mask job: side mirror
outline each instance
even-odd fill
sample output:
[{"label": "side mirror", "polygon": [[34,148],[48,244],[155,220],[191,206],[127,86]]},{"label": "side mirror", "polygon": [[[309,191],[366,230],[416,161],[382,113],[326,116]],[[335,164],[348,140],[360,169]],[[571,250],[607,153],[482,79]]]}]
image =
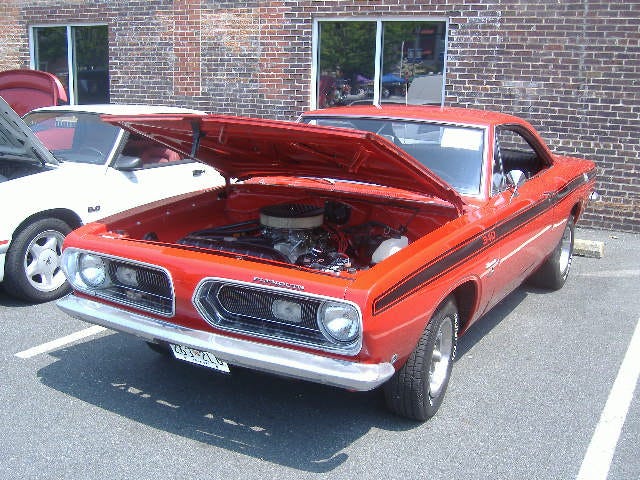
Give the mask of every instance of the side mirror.
[{"label": "side mirror", "polygon": [[131,171],[136,170],[142,168],[143,163],[140,157],[128,156],[124,155],[120,155],[115,162],[114,168],[121,171]]}]

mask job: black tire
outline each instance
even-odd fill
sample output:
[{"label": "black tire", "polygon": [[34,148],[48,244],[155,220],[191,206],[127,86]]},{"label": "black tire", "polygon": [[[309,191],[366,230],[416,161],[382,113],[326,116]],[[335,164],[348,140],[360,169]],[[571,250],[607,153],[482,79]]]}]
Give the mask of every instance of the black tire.
[{"label": "black tire", "polygon": [[70,292],[70,287],[60,267],[60,260],[63,240],[72,230],[68,224],[59,219],[48,218],[34,221],[19,231],[13,238],[5,259],[5,274],[3,282],[5,290],[13,296],[31,302],[47,302],[60,297]]},{"label": "black tire", "polygon": [[413,420],[424,421],[436,414],[444,398],[450,377],[457,344],[458,316],[458,310],[454,299],[450,296],[437,310],[432,317],[407,361],[384,386],[385,399],[388,408],[396,414]]},{"label": "black tire", "polygon": [[574,246],[574,238],[575,226],[573,217],[571,215],[567,221],[563,235],[560,241],[551,254],[530,278],[531,283],[539,287],[552,290],[558,290],[564,286],[569,274],[572,261]]}]

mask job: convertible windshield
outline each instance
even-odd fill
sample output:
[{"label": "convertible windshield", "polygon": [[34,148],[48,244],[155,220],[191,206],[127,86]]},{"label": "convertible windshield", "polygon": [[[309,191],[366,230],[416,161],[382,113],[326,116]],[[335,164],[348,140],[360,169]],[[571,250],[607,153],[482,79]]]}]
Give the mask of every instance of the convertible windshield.
[{"label": "convertible windshield", "polygon": [[484,130],[479,128],[446,125],[424,122],[363,118],[326,117],[303,117],[304,122],[316,125],[349,128],[373,132],[383,137],[397,145],[453,187],[460,195],[477,195],[480,191],[480,186],[484,145]]},{"label": "convertible windshield", "polygon": [[53,154],[59,160],[78,163],[99,164],[105,164],[121,129],[101,121],[98,115],[89,113],[73,112],[35,112],[27,115],[24,119],[27,124],[34,132],[39,139]]}]

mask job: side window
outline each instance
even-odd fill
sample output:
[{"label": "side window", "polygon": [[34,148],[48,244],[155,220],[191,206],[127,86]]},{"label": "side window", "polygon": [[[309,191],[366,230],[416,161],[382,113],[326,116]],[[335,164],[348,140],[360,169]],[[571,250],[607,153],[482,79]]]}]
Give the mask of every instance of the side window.
[{"label": "side window", "polygon": [[498,193],[504,190],[507,186],[505,178],[510,171],[519,170],[523,172],[526,178],[531,178],[544,168],[544,164],[538,153],[527,139],[519,132],[517,127],[507,127],[499,127],[495,133],[495,145],[493,165],[493,171],[492,194]]}]

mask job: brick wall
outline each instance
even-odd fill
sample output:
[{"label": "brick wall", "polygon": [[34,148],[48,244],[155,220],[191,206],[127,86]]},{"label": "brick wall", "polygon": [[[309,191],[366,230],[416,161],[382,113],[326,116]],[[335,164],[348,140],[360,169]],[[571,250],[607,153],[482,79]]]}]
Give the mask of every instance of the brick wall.
[{"label": "brick wall", "polygon": [[554,151],[591,158],[598,163],[598,191],[602,196],[601,200],[591,204],[583,220],[582,225],[640,232],[640,22],[640,1],[623,3],[586,0],[537,2],[513,1],[487,6],[483,3],[470,4],[451,13],[447,90],[447,103],[508,111],[526,118],[538,128]]},{"label": "brick wall", "polygon": [[20,9],[17,3],[3,1],[0,5],[0,71],[18,68],[22,65],[25,55],[28,55],[28,49],[27,38],[25,29],[20,20]]},{"label": "brick wall", "polygon": [[90,1],[86,0],[40,0],[0,5],[0,70],[29,65],[28,26],[35,24],[86,22],[105,23],[109,25],[111,101],[176,104],[220,112],[291,120],[310,105],[312,18],[362,16],[431,16],[449,19],[446,89],[446,104],[501,110],[519,115],[533,123],[555,151],[592,158],[598,165],[598,189],[603,199],[590,205],[582,225],[640,233],[640,0],[621,2],[590,0],[542,0],[535,2],[520,0],[462,0],[458,2],[442,0],[131,0]]}]

